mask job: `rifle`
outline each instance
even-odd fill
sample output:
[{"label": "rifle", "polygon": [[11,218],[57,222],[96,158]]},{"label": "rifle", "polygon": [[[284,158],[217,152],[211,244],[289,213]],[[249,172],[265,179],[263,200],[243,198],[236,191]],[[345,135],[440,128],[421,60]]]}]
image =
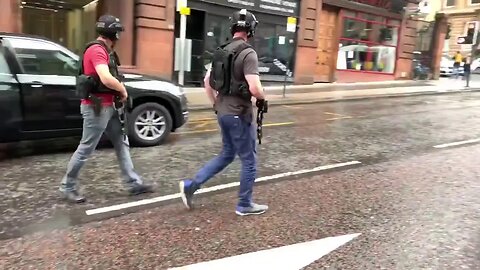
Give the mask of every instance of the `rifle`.
[{"label": "rifle", "polygon": [[[119,120],[120,121],[122,134],[124,138],[124,142],[128,147],[129,145],[128,139],[127,122],[127,116],[126,107],[131,108],[133,104],[132,105],[132,100],[129,95],[126,101],[126,105],[125,102],[120,102],[120,97],[116,94],[114,101],[114,108],[117,112]],[[119,74],[117,78],[119,81],[123,81],[124,76],[120,75]]]},{"label": "rifle", "polygon": [[257,100],[256,104],[258,109],[257,112],[257,137],[259,141],[259,143],[260,145],[263,137],[263,133],[262,129],[263,123],[264,113],[267,113],[268,111],[268,101],[264,100]]}]

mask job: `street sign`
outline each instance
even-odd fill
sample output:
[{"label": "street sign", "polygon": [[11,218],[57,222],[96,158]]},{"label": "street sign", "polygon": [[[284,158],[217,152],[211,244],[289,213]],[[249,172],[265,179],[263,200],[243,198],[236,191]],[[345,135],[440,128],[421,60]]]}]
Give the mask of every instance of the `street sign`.
[{"label": "street sign", "polygon": [[177,8],[175,9],[179,12],[180,12],[182,7],[187,7],[187,0],[176,0],[176,6]]},{"label": "street sign", "polygon": [[180,26],[179,51],[180,49],[178,60],[178,83],[183,86],[184,84],[184,75],[186,67],[185,64],[187,55],[186,54],[186,33],[187,19],[187,15],[190,15],[190,9],[188,6],[187,0],[177,0],[176,5],[177,3],[177,11],[180,12]]},{"label": "street sign", "polygon": [[183,15],[189,16],[191,11],[189,7],[182,7],[180,10],[180,14]]},{"label": "street sign", "polygon": [[287,32],[296,32],[297,20],[297,18],[293,17],[288,17],[287,20]]}]

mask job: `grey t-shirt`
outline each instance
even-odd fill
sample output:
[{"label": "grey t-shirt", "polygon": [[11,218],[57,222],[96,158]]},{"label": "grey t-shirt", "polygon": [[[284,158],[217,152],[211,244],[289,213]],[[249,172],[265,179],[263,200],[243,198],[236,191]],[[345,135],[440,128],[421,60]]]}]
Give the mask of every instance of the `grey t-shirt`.
[{"label": "grey t-shirt", "polygon": [[[251,100],[242,99],[241,97],[234,96],[230,96],[218,95],[216,104],[214,105],[218,115],[242,115],[247,116],[247,119],[251,119],[253,115],[253,108]],[[234,75],[237,80],[244,80],[245,75],[259,75],[258,66],[258,57],[256,52],[251,48],[247,48],[240,53],[238,57],[234,63]],[[245,41],[241,40],[234,40],[233,42],[226,46],[226,49],[240,45],[238,44]]]}]

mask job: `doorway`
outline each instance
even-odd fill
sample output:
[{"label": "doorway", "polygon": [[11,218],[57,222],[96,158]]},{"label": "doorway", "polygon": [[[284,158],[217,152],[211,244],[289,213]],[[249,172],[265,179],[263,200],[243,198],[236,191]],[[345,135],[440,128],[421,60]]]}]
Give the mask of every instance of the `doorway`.
[{"label": "doorway", "polygon": [[87,42],[95,38],[95,23],[97,16],[97,10],[98,0],[76,0],[62,1],[40,0],[26,0],[21,2],[20,6],[22,14],[22,32],[28,34],[41,36],[47,38],[64,46],[76,53],[79,54]]},{"label": "doorway", "polygon": [[336,34],[338,18],[338,12],[336,9],[323,5],[321,13],[319,20],[319,27],[318,42],[316,59],[316,63],[315,82],[332,82],[335,69],[333,63],[335,59],[335,55],[337,51],[338,42],[336,40]]},{"label": "doorway", "polygon": [[[205,45],[204,46],[205,32],[205,19],[206,15],[205,11],[198,10],[192,9],[190,14],[187,18],[186,35],[186,39],[191,41],[191,69],[189,72],[185,72],[185,85],[203,86],[203,80],[205,67],[203,62]],[[180,16],[179,12],[175,12],[175,38],[180,38]],[[178,71],[174,72],[175,81],[178,81]],[[177,55],[176,53],[173,55]]]}]

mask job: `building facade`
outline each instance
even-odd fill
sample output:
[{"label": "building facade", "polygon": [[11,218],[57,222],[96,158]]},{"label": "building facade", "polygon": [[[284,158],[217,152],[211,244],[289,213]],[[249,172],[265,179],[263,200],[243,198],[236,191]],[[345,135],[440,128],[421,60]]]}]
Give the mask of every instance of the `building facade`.
[{"label": "building facade", "polygon": [[472,45],[467,45],[457,44],[458,37],[465,36],[467,35],[468,27],[468,23],[480,20],[480,0],[442,0],[442,10],[439,12],[446,17],[449,25],[450,25],[450,37],[447,41],[444,47],[444,54],[452,57],[458,50],[464,55],[472,53]]},{"label": "building facade", "polygon": [[382,1],[374,0],[307,0],[302,1],[300,30],[295,71],[296,81],[301,83],[324,82],[349,82],[405,79],[410,77],[412,68],[412,58],[415,45],[416,31],[416,23],[403,15],[405,7],[415,5],[416,1],[406,1],[386,0]]},{"label": "building facade", "polygon": [[[243,8],[253,11],[260,23],[252,45],[258,50],[261,78],[265,81],[291,81],[301,85],[319,82],[348,82],[408,79],[411,75],[413,54],[416,36],[416,22],[404,14],[404,8],[417,5],[417,0],[202,0],[187,0],[192,13],[187,18],[187,38],[190,49],[190,68],[184,77],[187,85],[200,85],[214,49],[229,39],[228,17],[233,11]],[[0,17],[9,19],[0,21],[0,31],[21,32],[46,36],[80,54],[84,44],[95,37],[94,24],[99,15],[109,13],[120,17],[126,28],[118,45],[118,50],[123,67],[175,80],[177,76],[175,69],[175,59],[180,20],[176,7],[176,0],[72,0],[66,1],[38,0],[32,1],[2,0],[10,4],[0,10]],[[293,32],[287,30],[287,21],[298,23]]]}]

